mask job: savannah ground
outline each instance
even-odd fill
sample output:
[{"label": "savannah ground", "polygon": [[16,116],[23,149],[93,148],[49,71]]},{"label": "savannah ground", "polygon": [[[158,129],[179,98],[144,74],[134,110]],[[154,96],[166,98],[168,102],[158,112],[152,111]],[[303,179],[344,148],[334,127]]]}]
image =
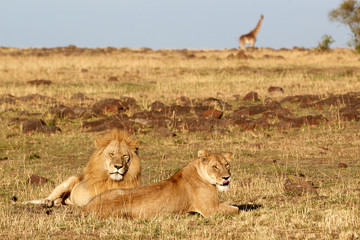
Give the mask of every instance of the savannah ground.
[{"label": "savannah ground", "polygon": [[[133,97],[141,110],[150,110],[151,102],[160,101],[166,105],[175,104],[178,97],[183,96],[193,99],[216,98],[228,103],[235,109],[240,106],[250,106],[255,103],[241,100],[247,93],[253,91],[258,92],[261,104],[268,98],[278,101],[288,96],[310,94],[324,99],[330,96],[360,91],[360,56],[349,49],[337,49],[321,53],[314,50],[293,49],[287,50],[258,49],[246,52],[252,57],[247,59],[236,58],[237,50],[194,50],[108,49],[80,49],[70,45],[66,48],[50,49],[0,49],[0,117],[1,121],[0,146],[0,239],[9,239],[248,239],[360,239],[360,137],[358,121],[344,121],[339,114],[343,104],[317,107],[300,108],[298,103],[282,104],[284,108],[290,109],[295,116],[322,115],[329,120],[314,126],[303,125],[295,128],[281,129],[273,126],[246,131],[238,126],[231,126],[220,131],[190,131],[175,129],[176,137],[159,137],[151,134],[151,127],[134,132],[140,143],[140,157],[142,161],[142,180],[145,185],[167,178],[195,157],[199,148],[214,151],[232,151],[235,155],[231,167],[233,180],[229,192],[218,194],[222,202],[239,205],[263,206],[252,211],[242,211],[236,216],[213,216],[207,219],[198,216],[170,215],[146,219],[99,219],[81,214],[80,209],[68,206],[50,209],[28,206],[12,205],[11,198],[15,195],[21,200],[35,199],[47,196],[54,187],[69,176],[82,170],[93,151],[95,138],[105,132],[91,132],[82,127],[84,121],[94,121],[105,117],[93,116],[71,118],[60,117],[48,110],[56,105],[91,107],[98,101],[109,98]],[[49,125],[57,125],[62,132],[48,133],[35,132],[23,133],[22,121],[23,119],[41,118]],[[300,179],[308,192],[292,192],[285,189],[285,182],[289,179]],[[37,185],[27,183],[32,174],[50,179],[47,183]],[[20,99],[34,94],[50,97],[56,100],[24,100]],[[27,82],[36,79],[51,80],[51,85],[31,85]],[[268,92],[269,86],[280,86],[285,92]],[[81,92],[87,99],[72,99],[72,95]],[[230,114],[230,110],[224,110],[224,117]],[[132,115],[131,108],[125,114]],[[241,96],[236,101],[235,95]]]}]

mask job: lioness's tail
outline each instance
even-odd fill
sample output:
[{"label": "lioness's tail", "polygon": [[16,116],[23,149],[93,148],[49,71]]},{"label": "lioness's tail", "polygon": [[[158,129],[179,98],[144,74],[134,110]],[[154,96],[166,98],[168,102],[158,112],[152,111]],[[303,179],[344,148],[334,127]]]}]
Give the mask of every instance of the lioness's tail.
[{"label": "lioness's tail", "polygon": [[54,202],[48,199],[41,199],[26,201],[18,202],[18,198],[15,196],[14,195],[11,199],[12,204],[20,204],[25,205],[30,204],[37,205],[41,205],[45,207],[52,207],[54,206]]}]

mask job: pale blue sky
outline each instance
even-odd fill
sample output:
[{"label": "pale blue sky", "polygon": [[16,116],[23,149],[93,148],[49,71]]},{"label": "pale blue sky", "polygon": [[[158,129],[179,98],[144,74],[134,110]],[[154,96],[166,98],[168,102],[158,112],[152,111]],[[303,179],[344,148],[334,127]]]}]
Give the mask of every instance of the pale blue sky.
[{"label": "pale blue sky", "polygon": [[237,48],[239,36],[248,32],[255,27],[261,14],[265,14],[262,27],[258,35],[257,47],[282,48],[291,48],[295,46],[310,48],[317,46],[323,34],[331,35],[335,41],[330,47],[346,47],[351,35],[347,27],[328,20],[328,14],[330,10],[339,6],[341,0],[180,0],[176,1],[170,0],[0,0],[0,46],[15,47],[49,47],[66,46],[71,44],[80,47],[125,47],[134,48],[147,47],[155,49],[171,48],[212,49]]}]

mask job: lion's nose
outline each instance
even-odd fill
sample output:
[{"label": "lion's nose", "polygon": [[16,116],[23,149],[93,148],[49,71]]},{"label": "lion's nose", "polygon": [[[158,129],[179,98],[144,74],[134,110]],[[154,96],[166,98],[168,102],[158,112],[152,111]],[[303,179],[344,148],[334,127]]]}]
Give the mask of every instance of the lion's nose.
[{"label": "lion's nose", "polygon": [[120,165],[114,165],[115,168],[119,170],[120,169],[124,166]]},{"label": "lion's nose", "polygon": [[231,177],[229,176],[225,177],[222,177],[222,179],[227,180]]}]

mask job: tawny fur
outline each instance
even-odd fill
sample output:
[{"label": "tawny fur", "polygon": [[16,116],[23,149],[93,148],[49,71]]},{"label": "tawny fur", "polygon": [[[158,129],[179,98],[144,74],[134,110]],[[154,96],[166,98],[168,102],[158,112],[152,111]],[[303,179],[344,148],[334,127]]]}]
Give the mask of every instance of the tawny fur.
[{"label": "tawny fur", "polygon": [[[84,181],[91,192],[94,196],[106,190],[117,188],[127,188],[136,187],[140,185],[140,174],[141,172],[140,161],[137,155],[137,150],[139,146],[139,142],[134,138],[126,132],[116,129],[107,134],[97,139],[96,140],[97,149],[93,154],[91,158],[80,177]],[[124,143],[131,149],[132,153],[131,163],[125,175],[123,180],[119,181],[114,181],[109,178],[108,172],[104,171],[99,171],[99,169],[103,167],[104,163],[102,157],[101,159],[101,154],[105,147],[109,145],[113,140]]]},{"label": "tawny fur", "polygon": [[245,45],[248,44],[250,44],[253,49],[255,44],[255,43],[257,39],[258,38],[256,38],[261,26],[262,22],[262,21],[264,17],[265,16],[261,15],[260,19],[258,22],[256,27],[251,31],[247,34],[240,36],[239,41],[240,47],[241,49],[245,49]]},{"label": "tawny fur", "polygon": [[98,216],[103,217],[115,216],[124,217],[151,217],[169,213],[180,213],[197,212],[206,217],[216,213],[225,214],[237,214],[239,208],[219,203],[217,189],[224,191],[228,189],[230,181],[230,170],[228,162],[232,157],[233,153],[224,153],[226,154],[214,153],[210,154],[203,150],[198,151],[198,157],[168,179],[148,186],[129,189],[114,189],[106,191],[92,199],[83,209],[83,211],[93,213]]},{"label": "tawny fur", "polygon": [[[82,206],[89,202],[95,195],[107,190],[117,188],[130,188],[139,186],[141,181],[140,177],[141,171],[141,167],[139,158],[137,154],[139,143],[136,139],[127,132],[118,129],[114,129],[109,133],[96,139],[96,150],[92,155],[83,172],[80,174],[72,176],[56,187],[46,199],[33,200],[22,203],[41,204],[50,206],[62,203]],[[115,177],[110,175],[116,175]]]}]

